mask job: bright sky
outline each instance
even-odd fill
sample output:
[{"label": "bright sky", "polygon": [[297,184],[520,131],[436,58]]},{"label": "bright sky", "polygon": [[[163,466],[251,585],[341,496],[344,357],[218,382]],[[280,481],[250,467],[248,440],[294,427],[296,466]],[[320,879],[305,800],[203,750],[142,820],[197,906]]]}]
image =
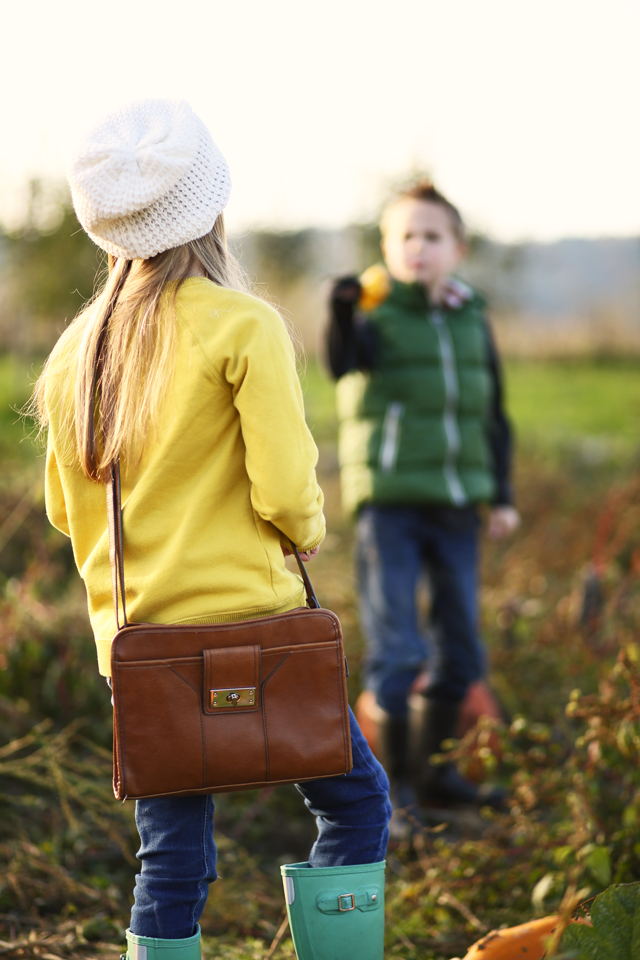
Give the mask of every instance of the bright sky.
[{"label": "bright sky", "polygon": [[4,1],[0,18],[2,49],[0,60],[0,219],[15,218],[29,176],[63,177],[66,153],[82,131],[103,113],[132,98],[151,96],[186,98],[208,125],[229,162],[234,186],[228,211],[230,225],[237,231],[255,227],[337,226],[374,216],[389,183],[413,169],[430,169],[440,188],[458,204],[471,225],[501,239],[640,234],[640,2],[633,0],[326,0],[226,0],[163,0],[33,0],[23,3]]}]

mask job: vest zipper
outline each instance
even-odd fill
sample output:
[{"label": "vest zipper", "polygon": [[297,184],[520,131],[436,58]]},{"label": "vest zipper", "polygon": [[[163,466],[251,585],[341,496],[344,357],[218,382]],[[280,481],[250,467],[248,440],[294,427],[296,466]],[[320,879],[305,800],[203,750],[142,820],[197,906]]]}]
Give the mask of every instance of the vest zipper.
[{"label": "vest zipper", "polygon": [[386,409],[382,430],[382,437],[379,455],[379,467],[382,472],[389,473],[395,469],[399,446],[400,424],[400,419],[404,411],[404,405],[399,402],[392,402]]},{"label": "vest zipper", "polygon": [[431,312],[430,318],[438,337],[445,384],[445,406],[443,421],[447,443],[447,450],[444,466],[444,474],[451,498],[456,506],[464,506],[468,500],[456,468],[456,462],[461,446],[460,436],[457,419],[457,409],[459,397],[459,388],[455,360],[455,353],[450,333],[441,313],[436,310]]}]

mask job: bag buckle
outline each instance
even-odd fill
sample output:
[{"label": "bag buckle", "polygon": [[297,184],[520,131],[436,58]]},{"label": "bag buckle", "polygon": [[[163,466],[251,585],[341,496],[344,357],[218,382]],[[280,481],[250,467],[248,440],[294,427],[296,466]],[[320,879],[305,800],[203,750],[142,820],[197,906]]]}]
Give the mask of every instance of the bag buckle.
[{"label": "bag buckle", "polygon": [[[355,896],[352,892],[347,894],[343,894],[338,897],[338,908],[340,912],[347,912],[355,910]],[[351,906],[343,906],[343,901],[347,901],[350,899],[351,901]]]},{"label": "bag buckle", "polygon": [[223,708],[227,709],[237,706],[253,706],[255,702],[255,687],[237,687],[224,689],[210,690],[210,696],[209,700],[211,708]]}]

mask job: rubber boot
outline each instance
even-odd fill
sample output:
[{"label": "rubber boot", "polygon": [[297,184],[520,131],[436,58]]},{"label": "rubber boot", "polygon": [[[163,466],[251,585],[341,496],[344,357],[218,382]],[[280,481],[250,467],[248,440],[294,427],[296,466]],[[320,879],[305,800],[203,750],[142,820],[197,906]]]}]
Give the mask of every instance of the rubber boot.
[{"label": "rubber boot", "polygon": [[406,839],[417,827],[420,816],[417,804],[417,799],[412,779],[409,752],[409,724],[408,717],[398,717],[386,713],[379,723],[380,760],[389,778],[390,786],[389,794],[393,810],[392,818],[389,827],[392,839],[399,840]]},{"label": "rubber boot", "polygon": [[290,928],[298,960],[383,960],[384,940],[384,881],[385,861],[377,863],[349,866],[311,868],[308,862],[281,866]]},{"label": "rubber boot", "polygon": [[121,956],[121,960],[201,960],[201,930],[198,924],[196,934],[188,938],[180,939],[165,939],[144,937],[133,934],[130,930],[126,930],[127,952]]},{"label": "rubber boot", "polygon": [[429,759],[435,754],[442,752],[442,742],[456,737],[461,702],[427,698],[427,706],[424,714],[419,753],[421,765],[418,775],[418,793],[421,802],[427,806],[462,804],[481,806],[489,805],[497,809],[503,806],[506,792],[499,788],[491,788],[488,784],[477,785],[460,774],[453,763],[432,764]]}]

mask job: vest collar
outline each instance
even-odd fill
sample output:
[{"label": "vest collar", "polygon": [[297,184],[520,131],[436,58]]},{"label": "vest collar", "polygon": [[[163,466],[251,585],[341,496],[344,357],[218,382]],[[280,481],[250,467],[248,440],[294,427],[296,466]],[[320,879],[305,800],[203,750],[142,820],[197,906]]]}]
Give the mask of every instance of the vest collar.
[{"label": "vest collar", "polygon": [[[425,287],[419,283],[407,284],[393,279],[389,299],[403,307],[424,310],[432,309]],[[474,297],[472,288],[456,277],[451,277],[447,281],[443,294],[443,300],[441,305],[450,310],[459,310]]]}]

